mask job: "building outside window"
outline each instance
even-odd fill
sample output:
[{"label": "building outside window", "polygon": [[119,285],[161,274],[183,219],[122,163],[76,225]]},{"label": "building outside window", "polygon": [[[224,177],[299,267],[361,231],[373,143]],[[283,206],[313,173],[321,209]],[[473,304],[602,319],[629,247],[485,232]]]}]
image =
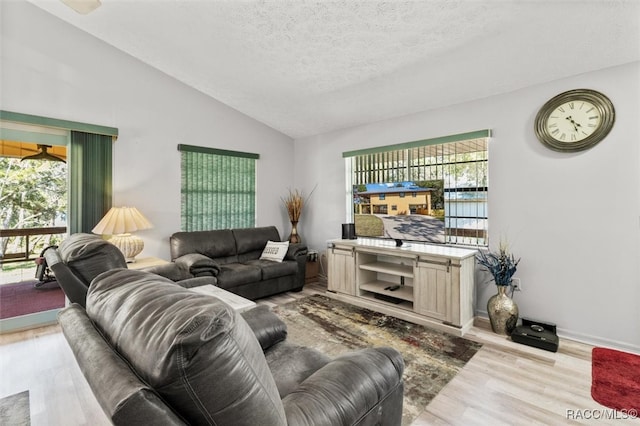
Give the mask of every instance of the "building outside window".
[{"label": "building outside window", "polygon": [[[405,239],[439,243],[484,246],[488,245],[487,235],[488,223],[487,201],[488,187],[488,153],[489,129],[475,132],[401,144],[343,153],[346,162],[347,176],[351,192],[348,196],[353,216],[346,219],[356,223],[356,234],[363,236],[390,236],[397,232]],[[401,217],[391,221],[383,215],[408,216],[403,227]],[[368,222],[366,233],[358,232],[360,223]],[[383,226],[369,226],[376,220],[370,216],[378,216]],[[411,203],[404,201],[406,192],[411,192]],[[390,213],[386,203],[391,206]]]}]

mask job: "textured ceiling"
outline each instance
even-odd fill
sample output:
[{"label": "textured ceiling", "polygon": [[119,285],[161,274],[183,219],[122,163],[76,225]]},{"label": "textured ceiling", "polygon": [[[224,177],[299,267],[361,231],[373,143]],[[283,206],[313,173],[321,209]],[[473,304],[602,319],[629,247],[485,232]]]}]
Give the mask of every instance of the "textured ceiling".
[{"label": "textured ceiling", "polygon": [[640,0],[538,0],[308,1],[102,0],[102,6],[88,15],[80,15],[56,0],[28,0],[54,15],[216,99],[294,138],[318,134],[481,98],[581,73],[640,60]]}]

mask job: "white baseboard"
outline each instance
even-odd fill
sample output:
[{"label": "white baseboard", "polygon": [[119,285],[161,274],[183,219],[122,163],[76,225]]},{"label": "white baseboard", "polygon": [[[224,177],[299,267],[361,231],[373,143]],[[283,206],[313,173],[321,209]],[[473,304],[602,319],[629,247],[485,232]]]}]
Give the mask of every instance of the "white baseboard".
[{"label": "white baseboard", "polygon": [[16,317],[8,318],[0,320],[0,334],[10,333],[24,330],[36,327],[40,327],[57,323],[57,314],[61,309],[55,309],[53,310],[45,311]]},{"label": "white baseboard", "polygon": [[[600,337],[577,332],[568,329],[558,328],[557,333],[559,337],[598,347],[605,347],[633,353],[640,354],[640,346],[629,343]],[[488,316],[487,312],[478,310],[476,313],[476,317],[488,321]]]},{"label": "white baseboard", "polygon": [[603,338],[596,336],[579,333],[564,329],[558,329],[558,336],[590,345],[601,347],[606,347],[623,351],[635,353],[640,355],[640,346],[624,342]]}]

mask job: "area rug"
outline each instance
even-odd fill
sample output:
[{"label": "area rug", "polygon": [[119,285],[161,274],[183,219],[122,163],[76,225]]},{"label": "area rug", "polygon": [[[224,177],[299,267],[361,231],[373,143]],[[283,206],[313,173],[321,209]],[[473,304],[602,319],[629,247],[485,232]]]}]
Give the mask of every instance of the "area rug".
[{"label": "area rug", "polygon": [[5,426],[30,426],[29,390],[21,392],[0,399],[0,425]]},{"label": "area rug", "polygon": [[272,309],[288,325],[288,340],[294,343],[314,348],[332,357],[361,348],[380,346],[389,346],[398,350],[403,356],[405,362],[404,383],[403,425],[409,425],[425,408],[436,395],[458,372],[480,348],[481,344],[462,338],[436,331],[389,316],[332,299],[322,295],[313,295]]},{"label": "area rug", "polygon": [[32,280],[23,282],[1,285],[0,288],[0,319],[5,319],[38,312],[61,308],[65,306],[65,297],[63,292],[56,281],[52,281],[47,283],[38,288],[35,288],[36,280]]},{"label": "area rug", "polygon": [[633,354],[605,348],[593,348],[592,353],[592,380],[591,395],[594,400],[607,407],[626,412],[640,412],[640,356]]}]

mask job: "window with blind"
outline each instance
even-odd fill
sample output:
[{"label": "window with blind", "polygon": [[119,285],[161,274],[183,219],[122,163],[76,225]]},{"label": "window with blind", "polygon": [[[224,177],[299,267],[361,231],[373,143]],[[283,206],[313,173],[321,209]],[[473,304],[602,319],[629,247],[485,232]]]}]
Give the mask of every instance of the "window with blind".
[{"label": "window with blind", "polygon": [[489,130],[484,130],[438,138],[344,153],[347,172],[349,210],[351,215],[348,219],[356,224],[357,236],[389,238],[437,243],[488,246],[487,233],[488,225],[487,206],[488,184],[488,150]]},{"label": "window with blind", "polygon": [[258,154],[208,148],[181,144],[177,147],[181,154],[181,230],[186,231],[193,231],[238,228],[249,228],[255,226],[256,166]]}]

